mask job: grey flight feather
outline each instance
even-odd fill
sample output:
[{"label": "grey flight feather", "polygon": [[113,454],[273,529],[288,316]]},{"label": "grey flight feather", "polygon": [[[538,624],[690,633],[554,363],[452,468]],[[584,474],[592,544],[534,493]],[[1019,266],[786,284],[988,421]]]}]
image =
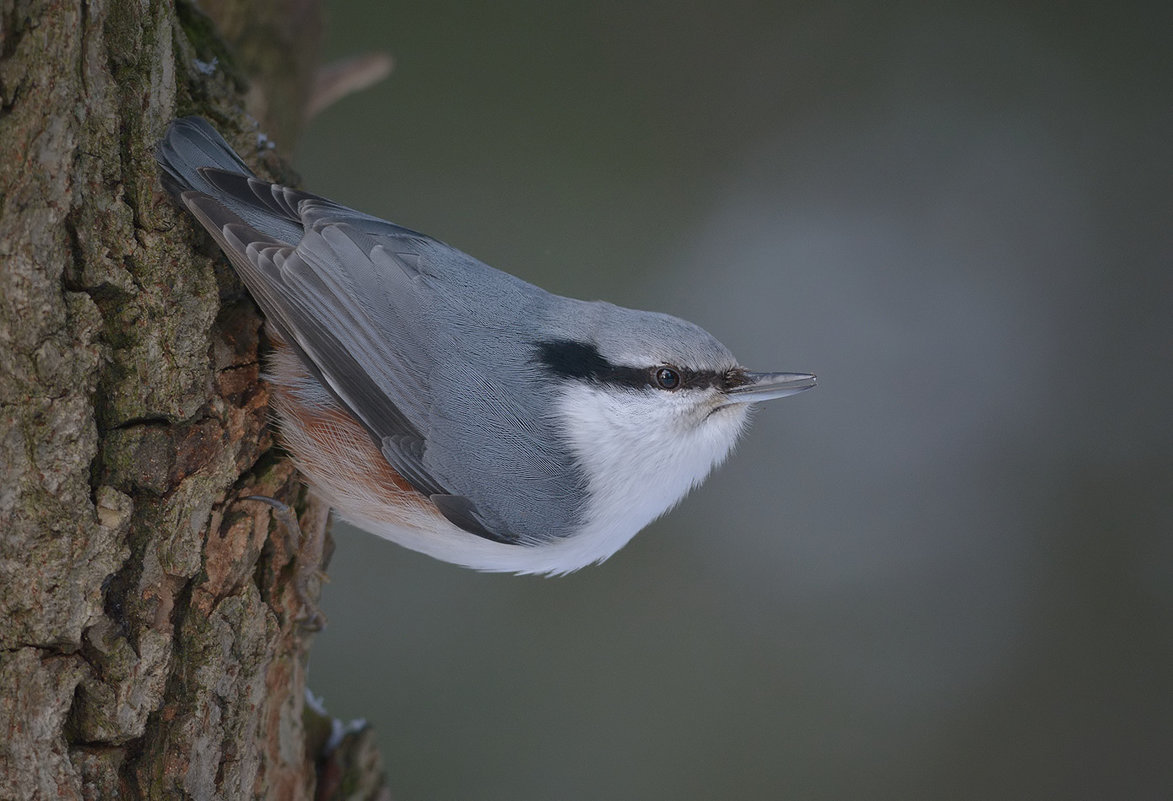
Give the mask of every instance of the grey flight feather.
[{"label": "grey flight feather", "polygon": [[523,338],[539,308],[547,327],[589,319],[583,309],[594,305],[559,297],[490,267],[434,239],[315,196],[258,180],[211,126],[197,117],[174,121],[157,152],[166,188],[191,210],[222,247],[268,319],[287,342],[298,350],[311,373],[366,427],[392,467],[456,525],[499,543],[538,544],[573,533],[585,511],[566,499],[584,497],[585,476],[559,441],[552,424],[553,390],[534,357],[536,344]]}]

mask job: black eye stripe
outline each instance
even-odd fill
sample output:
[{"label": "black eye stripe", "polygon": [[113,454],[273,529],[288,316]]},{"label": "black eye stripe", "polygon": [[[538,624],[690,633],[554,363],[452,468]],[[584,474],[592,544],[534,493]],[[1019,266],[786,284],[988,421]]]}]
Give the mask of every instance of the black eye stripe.
[{"label": "black eye stripe", "polygon": [[643,369],[613,365],[602,357],[595,345],[569,340],[555,340],[536,343],[538,361],[555,375],[560,377],[633,388],[643,388],[649,385],[650,378],[648,371]]},{"label": "black eye stripe", "polygon": [[[660,390],[700,389],[713,387],[724,388],[737,385],[738,368],[722,371],[696,371],[662,363],[651,367],[632,367],[612,364],[600,354],[595,345],[571,340],[552,340],[535,343],[537,361],[555,376],[636,389],[654,388]],[[665,386],[659,379],[659,374],[665,370],[673,371],[678,379],[674,386]]]},{"label": "black eye stripe", "polygon": [[728,371],[697,371],[673,367],[680,374],[680,383],[677,389],[683,388],[698,389],[717,387],[724,388],[727,384]]}]

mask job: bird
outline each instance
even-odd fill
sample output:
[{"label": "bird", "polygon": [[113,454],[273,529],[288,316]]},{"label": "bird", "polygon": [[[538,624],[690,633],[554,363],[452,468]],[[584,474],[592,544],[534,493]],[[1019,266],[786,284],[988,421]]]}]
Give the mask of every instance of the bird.
[{"label": "bird", "polygon": [[162,188],[214,238],[263,314],[273,347],[265,372],[283,444],[308,483],[344,520],[415,551],[481,571],[560,575],[603,561],[676,504],[726,458],[746,424],[750,406],[814,387],[814,374],[749,372],[718,340],[699,326],[674,316],[559,296],[477,260],[437,239],[312,194],[258,178],[206,119],[185,117],[172,121],[155,151]]}]

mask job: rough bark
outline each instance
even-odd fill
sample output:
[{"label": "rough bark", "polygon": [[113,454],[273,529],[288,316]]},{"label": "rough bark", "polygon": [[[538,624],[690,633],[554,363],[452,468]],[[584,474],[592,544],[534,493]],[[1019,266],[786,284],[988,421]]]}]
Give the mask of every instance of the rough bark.
[{"label": "rough bark", "polygon": [[[273,174],[282,168],[260,142],[243,104],[249,83],[206,17],[191,7],[154,0],[0,0],[0,798],[368,798],[385,792],[369,732],[350,736],[360,753],[323,755],[330,726],[304,705],[305,661],[310,639],[299,625],[300,605],[291,584],[297,556],[262,504],[237,501],[242,495],[265,494],[297,505],[306,523],[327,513],[303,492],[291,465],[275,451],[267,423],[267,388],[259,381],[260,319],[230,271],[158,189],[152,147],[176,112],[208,114],[257,169]],[[255,82],[249,96],[273,98],[255,115],[279,121],[286,136],[294,134],[308,71],[285,73],[293,88]],[[339,764],[362,765],[363,771],[338,781]],[[225,3],[240,21],[255,5]]]}]

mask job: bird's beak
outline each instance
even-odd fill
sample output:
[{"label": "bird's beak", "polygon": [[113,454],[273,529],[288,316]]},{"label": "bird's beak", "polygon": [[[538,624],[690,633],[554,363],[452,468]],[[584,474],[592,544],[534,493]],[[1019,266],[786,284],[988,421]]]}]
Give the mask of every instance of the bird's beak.
[{"label": "bird's beak", "polygon": [[814,387],[816,383],[816,377],[810,374],[796,373],[759,373],[747,372],[742,375],[745,382],[725,391],[730,403],[752,403],[794,395]]}]

